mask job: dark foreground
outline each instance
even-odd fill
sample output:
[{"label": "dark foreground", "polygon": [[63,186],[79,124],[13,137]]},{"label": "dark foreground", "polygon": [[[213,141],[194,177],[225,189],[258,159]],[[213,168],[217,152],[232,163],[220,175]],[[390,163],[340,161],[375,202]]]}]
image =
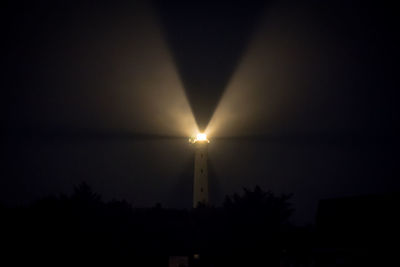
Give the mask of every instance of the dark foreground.
[{"label": "dark foreground", "polygon": [[1,238],[3,260],[10,260],[14,264],[36,264],[57,266],[67,264],[79,265],[84,264],[94,265],[107,263],[111,266],[288,266],[382,266],[387,263],[394,264],[399,261],[396,256],[398,244],[390,242],[398,239],[397,233],[398,223],[397,217],[399,202],[397,196],[373,197],[325,201],[321,201],[316,226],[298,228],[287,222],[292,213],[289,195],[276,196],[257,187],[253,190],[245,190],[243,194],[228,196],[221,208],[201,207],[191,210],[181,210],[165,209],[158,205],[152,208],[144,209],[134,208],[125,201],[103,202],[98,194],[93,193],[85,183],[75,188],[72,196],[49,197],[38,201],[29,207],[21,208],[1,208],[2,217]]}]

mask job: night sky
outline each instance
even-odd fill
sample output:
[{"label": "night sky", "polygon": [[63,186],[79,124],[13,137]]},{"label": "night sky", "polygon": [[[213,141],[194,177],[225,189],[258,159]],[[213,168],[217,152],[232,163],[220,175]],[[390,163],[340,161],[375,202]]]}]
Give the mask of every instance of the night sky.
[{"label": "night sky", "polygon": [[2,4],[2,79],[1,88],[2,162],[0,172],[0,203],[10,206],[23,205],[48,194],[69,193],[78,182],[85,181],[106,198],[124,198],[136,206],[151,206],[160,201],[165,207],[188,208],[192,206],[193,150],[187,139],[199,130],[207,132],[211,141],[209,146],[211,202],[219,206],[225,195],[258,185],[277,194],[294,193],[295,221],[301,224],[313,222],[319,199],[400,191],[395,128],[398,111],[397,102],[397,19],[394,7],[380,1],[159,1],[8,1]]}]

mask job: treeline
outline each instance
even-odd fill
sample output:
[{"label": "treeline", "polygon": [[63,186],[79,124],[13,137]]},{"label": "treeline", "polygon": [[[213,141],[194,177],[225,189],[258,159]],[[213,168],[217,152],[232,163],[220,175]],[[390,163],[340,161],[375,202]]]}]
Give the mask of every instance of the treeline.
[{"label": "treeline", "polygon": [[[6,246],[5,254],[17,261],[26,261],[48,263],[56,265],[67,262],[87,261],[91,264],[109,262],[115,266],[119,263],[134,266],[168,266],[168,256],[177,255],[196,256],[197,260],[191,265],[212,266],[249,266],[253,263],[261,263],[277,265],[291,245],[296,246],[296,234],[300,233],[288,222],[293,210],[290,201],[291,195],[276,195],[257,186],[252,190],[244,188],[243,193],[227,196],[222,207],[213,207],[203,206],[190,210],[167,209],[158,204],[151,208],[135,208],[126,201],[114,200],[106,202],[86,184],[83,183],[75,187],[72,194],[42,198],[26,208],[0,209],[4,216],[3,241]],[[307,247],[302,244],[302,249]]]}]

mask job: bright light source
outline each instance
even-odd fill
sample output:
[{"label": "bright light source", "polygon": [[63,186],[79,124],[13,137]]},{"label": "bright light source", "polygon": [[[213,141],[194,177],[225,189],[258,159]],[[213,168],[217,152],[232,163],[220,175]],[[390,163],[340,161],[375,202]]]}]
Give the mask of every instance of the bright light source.
[{"label": "bright light source", "polygon": [[202,142],[206,142],[209,143],[209,139],[208,141],[207,136],[205,133],[199,133],[195,136],[197,137],[191,137],[189,140],[190,143]]},{"label": "bright light source", "polygon": [[207,139],[207,137],[205,133],[198,133],[196,139],[198,141],[206,141]]}]

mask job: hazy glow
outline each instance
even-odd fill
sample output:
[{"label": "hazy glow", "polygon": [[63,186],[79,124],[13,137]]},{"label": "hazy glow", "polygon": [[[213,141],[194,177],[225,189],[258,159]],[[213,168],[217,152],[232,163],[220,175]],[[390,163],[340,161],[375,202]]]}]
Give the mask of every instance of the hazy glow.
[{"label": "hazy glow", "polygon": [[[97,21],[96,12],[85,14],[85,18],[76,18],[83,21],[78,33],[74,31],[63,33],[62,38],[51,40],[49,46],[54,47],[54,52],[46,53],[46,65],[51,66],[52,78],[49,82],[49,87],[57,89],[57,93],[47,89],[43,94],[45,98],[53,101],[45,101],[43,109],[36,109],[32,116],[34,121],[38,121],[42,125],[58,125],[62,122],[61,127],[67,128],[90,129],[96,132],[116,132],[145,134],[161,136],[182,137],[189,136],[198,130],[193,114],[174,64],[172,57],[161,32],[161,28],[154,16],[155,12],[145,3],[132,3],[131,10],[138,12],[133,15],[129,12],[118,13],[118,17],[112,14],[103,18],[98,31],[92,31],[91,20]],[[60,59],[59,54],[67,55]],[[49,110],[57,112],[45,112]]]},{"label": "hazy glow", "polygon": [[[170,136],[179,136],[184,137],[198,131],[194,116],[186,96],[171,55],[160,30],[160,25],[155,25],[155,18],[143,18],[143,29],[141,33],[131,34],[127,34],[134,37],[130,40],[132,55],[128,57],[124,54],[126,66],[123,68],[126,69],[124,78],[125,83],[120,84],[128,95],[127,99],[120,99],[120,102],[125,102],[125,114],[130,117],[126,120],[130,125],[138,127],[134,131]],[[145,14],[152,14],[149,12],[142,12]]]},{"label": "hazy glow", "polygon": [[[320,34],[312,34],[313,25],[301,10],[289,10],[283,5],[269,9],[269,14],[259,26],[242,59],[231,79],[206,129],[206,133],[216,137],[232,137],[284,132],[306,128],[319,127],[324,124],[326,119],[317,122],[308,119],[318,117],[310,106],[309,101],[323,95],[319,91],[326,86],[326,81],[333,82],[330,77],[323,77],[319,72],[328,62],[333,65],[334,59],[326,55],[334,55],[329,44],[325,44]],[[330,99],[324,90],[323,98]],[[314,79],[316,74],[320,75],[318,79]],[[324,99],[320,99],[318,103],[323,103]]]},{"label": "hazy glow", "polygon": [[207,134],[203,133],[198,133],[197,135],[190,138],[189,137],[189,141],[190,143],[203,142],[209,142],[207,143],[211,142],[207,139]]}]

